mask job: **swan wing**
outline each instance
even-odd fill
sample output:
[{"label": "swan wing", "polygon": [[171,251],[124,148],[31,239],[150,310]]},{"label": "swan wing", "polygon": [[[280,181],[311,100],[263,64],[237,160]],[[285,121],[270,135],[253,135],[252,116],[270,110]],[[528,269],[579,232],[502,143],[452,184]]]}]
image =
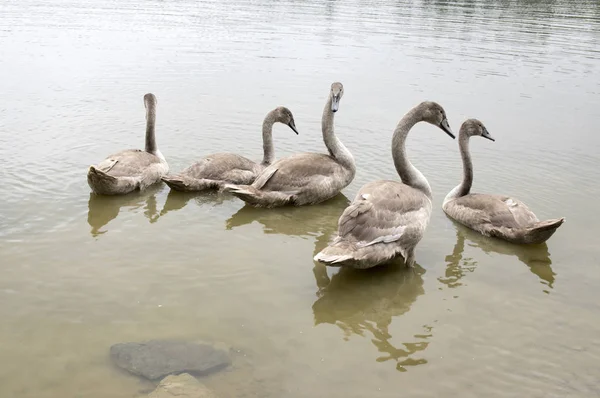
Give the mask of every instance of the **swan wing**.
[{"label": "swan wing", "polygon": [[539,221],[535,215],[524,203],[517,199],[508,196],[496,195],[478,194],[474,193],[455,199],[453,204],[456,212],[462,213],[461,218],[467,217],[480,223],[488,223],[495,227],[516,228],[521,228],[529,226]]},{"label": "swan wing", "polygon": [[[198,179],[224,180],[242,184],[247,183],[251,183],[254,179],[255,170],[257,166],[256,163],[242,156],[231,153],[217,153],[206,156],[194,163],[182,171],[181,174]],[[247,180],[250,176],[250,181]]]},{"label": "swan wing", "polygon": [[109,156],[97,165],[97,168],[111,176],[115,177],[138,176],[142,174],[151,166],[162,162],[157,156],[142,150],[125,150]]},{"label": "swan wing", "polygon": [[421,192],[411,187],[395,181],[377,181],[366,185],[360,190],[350,206],[346,208],[339,220],[338,231],[340,238],[352,240],[366,246],[378,243],[387,243],[400,240],[411,236],[419,240],[428,224],[431,207],[431,202],[428,197]]},{"label": "swan wing", "polygon": [[253,185],[257,189],[282,192],[296,192],[314,185],[321,187],[325,187],[329,185],[333,185],[333,181],[340,172],[342,168],[331,156],[317,153],[303,153],[280,159],[268,167],[258,176]]}]

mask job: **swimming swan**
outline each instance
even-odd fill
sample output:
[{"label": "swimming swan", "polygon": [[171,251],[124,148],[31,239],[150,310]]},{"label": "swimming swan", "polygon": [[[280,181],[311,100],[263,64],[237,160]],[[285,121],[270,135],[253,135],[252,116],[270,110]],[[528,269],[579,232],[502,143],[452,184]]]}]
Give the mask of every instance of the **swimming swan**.
[{"label": "swimming swan", "polygon": [[162,176],[166,175],[169,169],[168,165],[164,157],[157,147],[155,135],[155,124],[157,99],[153,94],[149,93],[144,96],[147,124],[146,129],[145,150],[132,149],[119,152],[109,156],[99,164],[90,166],[88,170],[87,179],[89,186],[95,194],[112,195],[127,194],[137,189],[142,190],[155,183],[160,182]]},{"label": "swimming swan", "polygon": [[300,153],[278,160],[266,168],[262,172],[251,185],[239,185],[227,184],[224,189],[252,206],[269,208],[291,204],[298,206],[316,204],[334,197],[354,179],[356,169],[353,156],[337,137],[334,132],[334,114],[339,108],[339,104],[344,92],[343,85],[338,82],[332,84],[329,96],[322,117],[322,132],[324,142],[330,154],[312,153]]},{"label": "swimming swan", "polygon": [[470,193],[473,179],[473,168],[469,148],[469,140],[471,136],[480,136],[495,141],[482,123],[476,119],[468,119],[462,124],[459,134],[459,144],[463,165],[463,181],[446,195],[442,208],[447,215],[458,222],[486,236],[499,238],[510,242],[519,244],[542,243],[551,237],[559,226],[563,224],[565,218],[553,219],[540,222],[536,216],[523,202],[508,196]]},{"label": "swimming swan", "polygon": [[274,161],[274,149],[272,133],[274,123],[279,122],[287,125],[298,135],[293,116],[290,110],[284,107],[278,107],[267,114],[264,120],[262,129],[263,147],[264,154],[262,162],[258,164],[242,156],[232,153],[218,153],[209,155],[196,162],[178,174],[163,177],[162,179],[172,190],[190,192],[211,189],[221,189],[226,183],[239,184],[251,184],[256,178],[258,174]]},{"label": "swimming swan", "polygon": [[404,257],[406,266],[410,267],[414,266],[415,248],[423,236],[430,219],[432,206],[432,194],[430,186],[424,175],[411,164],[405,153],[405,143],[408,133],[415,124],[425,121],[438,127],[454,138],[448,123],[445,111],[440,105],[434,102],[422,102],[407,113],[399,122],[394,132],[392,142],[392,154],[395,167],[402,181],[382,180],[368,183],[361,188],[352,203],[345,210],[339,219],[337,237],[313,259],[331,266],[347,266],[361,269],[374,267],[400,255]]}]

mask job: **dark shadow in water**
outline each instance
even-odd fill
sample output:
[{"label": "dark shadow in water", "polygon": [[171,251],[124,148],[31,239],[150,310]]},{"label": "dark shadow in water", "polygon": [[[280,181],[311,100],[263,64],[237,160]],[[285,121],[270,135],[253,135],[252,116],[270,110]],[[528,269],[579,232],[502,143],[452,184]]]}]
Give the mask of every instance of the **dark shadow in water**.
[{"label": "dark shadow in water", "polygon": [[199,206],[210,204],[214,206],[222,204],[228,201],[237,200],[234,196],[224,193],[220,193],[216,191],[194,192],[181,192],[170,190],[164,205],[160,213],[160,217],[165,216],[168,212],[180,210],[185,207],[192,198]]},{"label": "dark shadow in water", "polygon": [[415,342],[401,343],[403,347],[397,347],[392,344],[392,336],[389,331],[393,318],[406,314],[419,296],[424,294],[423,279],[424,269],[417,265],[412,269],[405,267],[401,259],[386,266],[377,267],[367,270],[356,270],[348,268],[342,268],[330,278],[327,285],[320,288],[317,294],[318,298],[312,306],[315,324],[330,324],[338,326],[343,332],[346,340],[353,334],[364,336],[368,332],[374,337],[370,340],[382,355],[375,360],[379,362],[394,361],[398,371],[407,371],[407,367],[426,363],[426,359],[413,357],[414,355],[425,350],[429,344],[428,340],[431,336],[432,326],[424,325],[424,333],[415,335]]},{"label": "dark shadow in water", "polygon": [[337,223],[339,218],[343,211],[350,203],[347,197],[340,193],[335,197],[325,202],[310,206],[289,206],[272,209],[258,208],[246,205],[230,217],[226,222],[226,229],[230,230],[237,227],[257,222],[263,225],[263,229],[266,234],[281,234],[299,236],[316,236],[317,239],[325,234],[329,235],[337,230]]},{"label": "dark shadow in water", "polygon": [[90,193],[88,205],[88,223],[91,227],[91,231],[92,236],[96,237],[107,232],[106,230],[100,229],[117,217],[122,208],[127,207],[132,209],[129,210],[134,210],[144,206],[144,214],[149,220],[152,223],[156,221],[158,216],[156,196],[165,186],[161,184],[156,184],[141,192],[137,191],[126,195],[107,196]]},{"label": "dark shadow in water", "polygon": [[[477,262],[470,258],[463,258],[463,253],[465,245],[465,240],[469,241],[469,246],[478,248],[482,250],[486,253],[495,253],[507,255],[514,255],[522,262],[529,267],[530,271],[537,276],[542,284],[547,287],[552,288],[555,282],[556,273],[552,270],[550,255],[547,244],[535,245],[519,245],[510,243],[499,239],[486,237],[464,226],[453,221],[453,223],[456,227],[457,240],[452,254],[446,256],[446,260],[447,264],[445,276],[438,280],[451,288],[457,287],[462,285],[461,280],[467,272],[473,272],[477,266]],[[549,289],[544,289],[544,293],[549,293]]]}]

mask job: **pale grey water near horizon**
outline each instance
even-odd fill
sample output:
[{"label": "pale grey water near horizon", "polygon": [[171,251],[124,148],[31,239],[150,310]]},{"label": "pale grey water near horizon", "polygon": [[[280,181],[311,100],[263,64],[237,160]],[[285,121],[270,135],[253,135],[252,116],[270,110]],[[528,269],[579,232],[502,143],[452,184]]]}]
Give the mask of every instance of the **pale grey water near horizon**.
[{"label": "pale grey water near horizon", "polygon": [[[0,303],[0,397],[140,397],[154,387],[113,367],[107,353],[113,343],[161,338],[216,342],[231,349],[233,367],[200,379],[222,397],[439,397],[600,397],[600,289],[597,204],[600,139],[600,4],[596,1],[271,1],[35,0],[5,0],[0,3]],[[414,271],[392,266],[365,272],[326,269],[311,260],[328,242],[341,212],[364,182],[396,176],[390,152],[392,130],[404,113],[424,99],[441,103],[456,134],[466,117],[482,119],[497,142],[472,138],[476,192],[511,194],[527,203],[541,219],[565,216],[567,221],[544,246],[522,247],[487,239],[451,222],[440,209],[444,195],[462,178],[458,144],[433,126],[418,125],[409,137],[407,149],[412,162],[429,178],[434,194],[434,210],[429,228],[417,251]],[[301,151],[324,151],[319,119],[332,81],[342,81],[346,91],[335,120],[338,135],[357,159],[357,178],[335,199],[313,207],[258,210],[245,207],[241,201],[225,195],[180,195],[159,184],[146,192],[114,198],[92,196],[86,182],[87,166],[120,149],[144,147],[144,93],[157,95],[157,142],[175,173],[202,155],[218,151],[238,152],[253,159],[261,159],[260,125],[267,112],[280,104],[292,109],[300,136],[279,124],[274,131],[277,158]]]}]

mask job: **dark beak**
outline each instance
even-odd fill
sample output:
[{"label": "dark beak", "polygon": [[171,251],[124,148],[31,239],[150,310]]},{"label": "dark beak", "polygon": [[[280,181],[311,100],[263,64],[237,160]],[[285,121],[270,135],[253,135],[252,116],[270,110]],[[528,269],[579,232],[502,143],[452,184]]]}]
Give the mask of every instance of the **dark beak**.
[{"label": "dark beak", "polygon": [[495,142],[495,139],[493,138],[485,127],[483,127],[483,132],[482,137],[483,137]]},{"label": "dark beak", "polygon": [[294,120],[291,120],[288,124],[288,125],[297,135],[299,134],[296,128]]},{"label": "dark beak", "polygon": [[338,95],[334,95],[332,96],[332,100],[331,109],[333,113],[337,112],[339,108],[339,104],[340,98]]},{"label": "dark beak", "polygon": [[455,139],[455,136],[452,131],[447,120],[447,118],[444,118],[440,124],[440,126],[439,127],[448,134],[451,138]]}]

